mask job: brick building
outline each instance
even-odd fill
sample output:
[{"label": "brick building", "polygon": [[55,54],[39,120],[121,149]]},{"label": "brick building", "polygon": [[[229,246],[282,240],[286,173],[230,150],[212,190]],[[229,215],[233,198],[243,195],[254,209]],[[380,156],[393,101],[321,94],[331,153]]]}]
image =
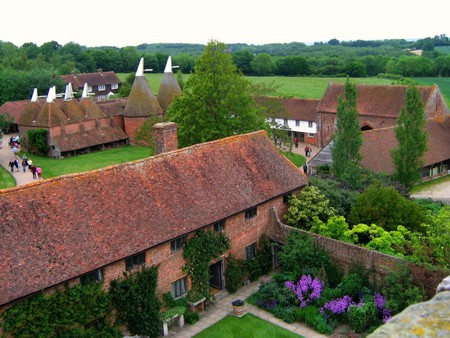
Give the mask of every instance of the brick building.
[{"label": "brick building", "polygon": [[[357,93],[358,110],[360,118],[360,126],[363,131],[368,130],[395,126],[401,109],[405,101],[406,91],[409,86],[391,85],[356,85]],[[344,96],[344,84],[330,83],[325,92],[317,108],[318,147],[324,147],[330,142],[336,126],[336,114],[339,98]],[[440,117],[448,115],[449,111],[444,98],[438,86],[434,85],[432,86],[419,86],[417,87],[421,93],[425,108],[426,118]]]},{"label": "brick building", "polygon": [[156,156],[88,172],[62,176],[11,189],[0,190],[0,212],[2,216],[0,244],[0,308],[5,308],[36,293],[78,283],[84,278],[97,279],[107,290],[110,281],[143,264],[150,265],[159,264],[158,292],[173,291],[175,296],[180,296],[190,287],[188,278],[182,268],[185,263],[182,254],[183,243],[199,229],[212,229],[225,232],[231,242],[231,249],[211,264],[211,272],[215,278],[217,288],[224,289],[224,261],[230,253],[241,259],[252,253],[260,237],[268,231],[271,208],[275,207],[282,216],[287,211],[286,196],[300,191],[307,184],[307,177],[275,148],[266,133],[262,131],[230,137],[177,150],[176,125],[169,122],[157,126]]}]

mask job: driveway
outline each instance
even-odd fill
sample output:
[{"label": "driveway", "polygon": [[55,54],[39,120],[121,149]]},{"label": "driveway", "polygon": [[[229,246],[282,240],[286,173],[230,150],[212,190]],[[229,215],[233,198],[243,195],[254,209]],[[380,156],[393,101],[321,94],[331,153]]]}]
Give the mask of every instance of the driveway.
[{"label": "driveway", "polygon": [[425,190],[423,190],[415,194],[411,195],[412,198],[429,198],[435,200],[439,200],[445,203],[450,205],[450,181],[447,181],[433,186]]}]

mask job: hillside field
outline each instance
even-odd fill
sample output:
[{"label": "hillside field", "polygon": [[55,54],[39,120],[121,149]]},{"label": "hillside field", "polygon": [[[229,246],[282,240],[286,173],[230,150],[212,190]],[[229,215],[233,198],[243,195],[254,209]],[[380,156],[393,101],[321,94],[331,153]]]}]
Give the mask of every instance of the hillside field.
[{"label": "hillside field", "polygon": [[[288,97],[320,99],[323,95],[330,82],[344,83],[346,78],[316,77],[288,77],[270,76],[268,77],[248,77],[249,80],[255,83],[273,84],[277,88],[277,92],[269,94],[277,97],[283,95]],[[421,85],[432,85],[436,83],[446,99],[447,105],[450,106],[450,78],[413,78]],[[152,91],[156,94],[158,90],[163,77],[163,73],[147,73],[145,75]],[[391,84],[392,80],[377,78],[350,78],[354,83],[369,84]],[[128,74],[121,73],[117,74],[121,81],[125,81]],[[183,75],[184,82],[188,79],[189,75]]]}]

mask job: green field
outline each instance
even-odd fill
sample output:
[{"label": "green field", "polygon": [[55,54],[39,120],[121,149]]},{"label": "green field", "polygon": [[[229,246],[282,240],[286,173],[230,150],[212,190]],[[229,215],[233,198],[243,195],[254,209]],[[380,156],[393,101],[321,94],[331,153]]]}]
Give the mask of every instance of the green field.
[{"label": "green field", "polygon": [[446,100],[447,106],[449,106],[450,108],[450,78],[446,77],[448,78],[412,78],[417,82],[422,85],[430,85],[437,84],[439,87]]},{"label": "green field", "polygon": [[[273,76],[269,77],[248,77],[248,79],[254,83],[273,84],[278,91],[268,94],[274,96],[284,96],[298,98],[305,98],[320,99],[323,95],[328,85],[332,82],[341,83],[345,83],[345,78],[311,77],[284,77]],[[439,87],[445,98],[448,106],[450,106],[450,78],[412,78],[421,85],[432,85],[436,83]],[[163,74],[159,73],[147,73],[145,75],[152,91],[156,94],[162,81]],[[391,84],[392,80],[377,78],[351,78],[352,82],[360,84]],[[128,74],[121,73],[117,74],[121,81],[125,80]],[[184,82],[188,79],[189,75],[184,75]]]},{"label": "green field", "polygon": [[435,50],[440,53],[446,54],[450,54],[450,46],[437,46],[433,48],[435,49]]}]

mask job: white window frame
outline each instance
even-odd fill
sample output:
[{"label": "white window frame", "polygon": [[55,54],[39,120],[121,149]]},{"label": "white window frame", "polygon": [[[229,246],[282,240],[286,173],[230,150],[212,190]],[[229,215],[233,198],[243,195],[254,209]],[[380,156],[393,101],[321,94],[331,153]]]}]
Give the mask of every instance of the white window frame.
[{"label": "white window frame", "polygon": [[111,85],[111,89],[118,89],[119,85],[116,83],[112,83]]},{"label": "white window frame", "polygon": [[106,85],[102,84],[103,85],[98,85],[98,91],[105,91],[106,89]]}]

